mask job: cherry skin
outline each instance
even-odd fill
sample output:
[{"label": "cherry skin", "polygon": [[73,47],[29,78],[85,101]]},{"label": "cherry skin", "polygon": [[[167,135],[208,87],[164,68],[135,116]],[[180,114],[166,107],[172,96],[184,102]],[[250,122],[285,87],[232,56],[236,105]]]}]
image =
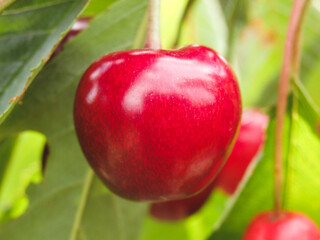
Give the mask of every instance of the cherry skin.
[{"label": "cherry skin", "polygon": [[194,196],[184,199],[171,201],[163,202],[152,203],[149,210],[149,214],[154,218],[161,221],[177,221],[182,220],[197,212],[204,204],[210,196],[212,191],[215,186],[215,182],[213,182],[202,191]]},{"label": "cherry skin", "polygon": [[209,197],[214,187],[219,187],[229,194],[233,194],[244,174],[247,167],[257,154],[263,145],[265,138],[265,130],[268,123],[268,116],[257,110],[251,109],[243,112],[239,133],[233,149],[226,163],[214,181],[204,190],[198,194],[189,198],[180,200],[156,203],[151,204],[150,211],[150,215],[156,219],[164,221],[175,221],[183,219],[191,215],[196,212],[202,207]]},{"label": "cherry skin", "polygon": [[232,195],[235,191],[245,172],[248,166],[264,144],[265,140],[265,133],[268,122],[268,116],[262,113],[257,110],[253,110],[244,111],[242,117],[240,130],[235,144],[232,152],[226,163],[217,177],[215,181],[216,181],[217,186],[224,190],[228,194]]},{"label": "cherry skin", "polygon": [[88,17],[84,18],[78,18],[71,28],[67,34],[61,41],[57,47],[52,55],[52,57],[56,56],[57,54],[63,50],[63,48],[64,44],[65,44],[77,35],[82,31],[89,26],[89,23],[91,19],[91,17]]},{"label": "cherry skin", "polygon": [[142,49],[117,52],[105,55],[90,66],[82,77],[77,90],[74,105],[74,120],[76,132],[82,149],[89,163],[100,178],[111,191],[127,199],[139,201],[160,201],[182,199],[197,193],[209,184],[224,162],[224,157],[230,150],[237,132],[241,114],[241,101],[239,87],[235,76],[227,62],[214,51],[206,47],[195,45],[176,50],[162,50]]},{"label": "cherry skin", "polygon": [[320,232],[316,224],[310,219],[306,216],[300,213],[294,212],[283,212],[283,216],[275,220],[273,212],[263,212],[256,216],[250,224],[247,229],[243,237],[243,240],[261,240],[259,239],[268,240],[320,240]]}]

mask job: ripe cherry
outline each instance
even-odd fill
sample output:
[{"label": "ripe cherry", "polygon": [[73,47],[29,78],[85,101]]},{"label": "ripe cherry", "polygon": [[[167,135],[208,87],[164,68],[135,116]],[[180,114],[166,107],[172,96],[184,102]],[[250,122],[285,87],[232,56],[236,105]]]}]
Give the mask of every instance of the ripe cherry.
[{"label": "ripe cherry", "polygon": [[306,216],[300,213],[294,212],[283,212],[283,215],[276,219],[274,217],[274,212],[263,212],[256,216],[250,224],[247,229],[243,237],[243,240],[261,240],[259,239],[268,240],[320,240],[320,232],[316,224],[310,219]]},{"label": "ripe cherry", "polygon": [[265,133],[268,122],[268,116],[262,113],[257,110],[248,110],[243,113],[242,117],[240,130],[235,144],[232,152],[226,163],[217,177],[215,181],[218,187],[222,188],[226,193],[230,194],[234,193],[248,166],[252,160],[257,154],[260,148],[264,145],[265,137]]},{"label": "ripe cherry", "polygon": [[198,211],[207,200],[213,188],[218,186],[231,195],[236,189],[245,172],[246,169],[249,164],[257,154],[264,143],[265,137],[265,131],[268,121],[268,116],[257,110],[245,110],[242,116],[240,128],[233,150],[221,172],[218,174],[216,179],[204,190],[198,194],[189,198],[180,200],[156,203],[153,203],[150,208],[150,212],[151,216],[157,219],[167,221],[174,221],[183,219]]},{"label": "ripe cherry", "polygon": [[212,182],[211,184],[202,191],[194,196],[184,199],[171,201],[163,202],[152,203],[149,210],[150,215],[156,219],[164,221],[176,221],[184,219],[188,217],[198,211],[202,207],[209,197],[216,183]]},{"label": "ripe cherry", "polygon": [[55,50],[52,56],[53,57],[63,50],[63,48],[64,44],[71,40],[73,38],[86,28],[87,28],[91,19],[90,17],[85,17],[87,18],[78,18],[71,28],[67,34],[61,41]]},{"label": "ripe cherry", "polygon": [[224,157],[232,146],[239,124],[241,113],[241,102],[238,84],[235,76],[227,62],[213,50],[202,46],[195,45],[176,50],[162,50],[142,49],[117,52],[105,55],[90,66],[81,79],[76,94],[74,106],[74,119],[77,135],[82,149],[88,161],[96,173],[111,191],[127,199],[142,201],[160,201],[186,198],[202,190],[214,178],[224,161]]}]

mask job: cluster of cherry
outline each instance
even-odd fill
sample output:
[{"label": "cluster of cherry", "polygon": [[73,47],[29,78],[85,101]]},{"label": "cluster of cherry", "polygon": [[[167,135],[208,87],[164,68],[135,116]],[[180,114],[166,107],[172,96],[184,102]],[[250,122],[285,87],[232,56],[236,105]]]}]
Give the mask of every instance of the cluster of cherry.
[{"label": "cluster of cherry", "polygon": [[[206,47],[193,45],[177,50],[165,50],[143,49],[124,51],[108,54],[94,62],[83,75],[77,90],[74,107],[74,119],[77,135],[84,154],[96,173],[109,189],[120,196],[131,200],[152,202],[150,209],[150,215],[159,220],[172,221],[183,219],[199,210],[216,187],[231,195],[235,192],[250,163],[255,160],[264,144],[268,117],[257,110],[246,110],[242,115],[240,92],[236,78],[228,63],[218,53]],[[307,217],[300,213],[283,211],[282,216],[275,218],[273,212],[266,212],[258,214],[247,228],[243,238],[247,240],[257,239],[288,240],[299,239],[318,240],[320,236],[319,228]],[[79,19],[62,43],[64,43],[88,26],[89,19]],[[57,51],[61,51],[64,46],[60,45]]]}]

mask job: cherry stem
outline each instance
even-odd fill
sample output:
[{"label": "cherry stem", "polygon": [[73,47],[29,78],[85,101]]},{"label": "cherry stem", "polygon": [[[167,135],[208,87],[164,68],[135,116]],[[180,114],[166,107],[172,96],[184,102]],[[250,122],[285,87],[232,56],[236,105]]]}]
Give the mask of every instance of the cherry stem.
[{"label": "cherry stem", "polygon": [[301,11],[297,29],[296,38],[294,39],[293,48],[292,66],[293,70],[293,75],[296,80],[299,79],[300,67],[300,48],[302,23],[307,9],[311,1],[309,0],[305,0],[305,1],[303,4]]},{"label": "cherry stem", "polygon": [[156,49],[161,49],[160,25],[160,0],[149,0],[148,19],[148,24],[146,37],[145,48]]},{"label": "cherry stem", "polygon": [[282,151],[283,141],[283,132],[287,101],[289,85],[290,82],[291,68],[293,68],[293,73],[296,78],[299,74],[300,56],[300,36],[303,17],[307,8],[308,4],[311,0],[295,0],[293,6],[291,14],[290,19],[287,35],[285,43],[284,55],[281,73],[278,88],[278,96],[276,113],[275,148],[275,186],[274,213],[276,218],[281,216],[282,189],[283,183],[283,165],[282,161],[283,155]]}]

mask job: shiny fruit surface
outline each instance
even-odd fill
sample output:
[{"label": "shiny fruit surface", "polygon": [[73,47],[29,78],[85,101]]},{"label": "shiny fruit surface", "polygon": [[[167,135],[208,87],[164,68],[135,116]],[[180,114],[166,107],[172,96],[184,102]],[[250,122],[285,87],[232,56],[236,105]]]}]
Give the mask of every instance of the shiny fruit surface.
[{"label": "shiny fruit surface", "polygon": [[250,224],[247,229],[243,237],[243,240],[302,240],[320,240],[320,233],[319,229],[315,223],[310,219],[306,216],[300,213],[294,212],[283,212],[283,216],[276,220],[274,218],[273,212],[265,212],[256,216]]},{"label": "shiny fruit surface", "polygon": [[268,123],[268,116],[255,109],[250,109],[243,112],[239,132],[233,149],[226,163],[216,178],[205,190],[194,196],[185,199],[151,204],[150,211],[150,215],[156,219],[166,221],[174,221],[183,219],[191,215],[200,209],[204,204],[210,195],[214,187],[218,186],[231,195],[235,191],[249,164],[258,153],[264,143],[265,137],[265,130]]},{"label": "shiny fruit surface", "polygon": [[74,121],[77,134],[83,152],[95,172],[110,190],[124,198],[140,201],[158,201],[182,199],[198,192],[208,185],[224,162],[224,157],[230,150],[237,132],[241,114],[241,101],[239,87],[235,76],[227,62],[215,52],[207,47],[193,45],[177,50],[163,50],[141,49],[124,51],[108,54],[93,63],[84,74],[77,89],[74,106]]},{"label": "shiny fruit surface", "polygon": [[209,186],[199,193],[191,197],[184,199],[171,201],[163,202],[152,203],[149,210],[150,215],[154,218],[163,221],[176,221],[184,219],[188,217],[198,211],[202,207],[209,197],[214,187],[214,181]]},{"label": "shiny fruit surface", "polygon": [[257,110],[252,109],[244,111],[243,116],[242,114],[241,124],[238,136],[233,149],[226,163],[223,167],[221,171],[218,175],[215,181],[218,187],[222,188],[226,193],[230,194],[234,193],[248,166],[253,159],[258,153],[261,148],[264,144],[265,140],[265,134],[266,128],[268,124],[268,116],[262,113]]}]

